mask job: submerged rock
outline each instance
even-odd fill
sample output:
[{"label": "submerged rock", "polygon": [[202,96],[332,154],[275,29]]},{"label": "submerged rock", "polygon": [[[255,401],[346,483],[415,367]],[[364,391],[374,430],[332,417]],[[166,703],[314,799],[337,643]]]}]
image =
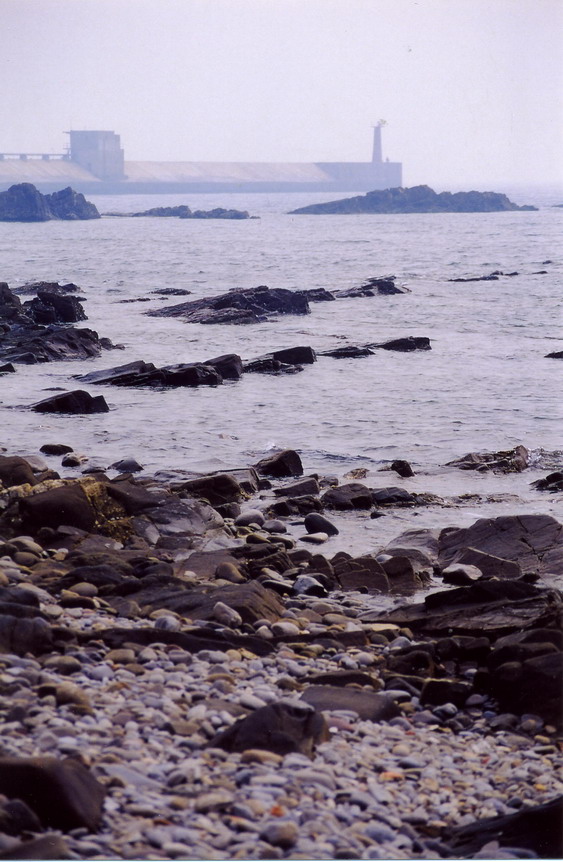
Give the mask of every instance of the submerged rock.
[{"label": "submerged rock", "polygon": [[92,396],[84,390],[75,390],[53,396],[36,403],[30,408],[36,412],[49,413],[88,414],[109,412],[109,408],[103,396]]}]

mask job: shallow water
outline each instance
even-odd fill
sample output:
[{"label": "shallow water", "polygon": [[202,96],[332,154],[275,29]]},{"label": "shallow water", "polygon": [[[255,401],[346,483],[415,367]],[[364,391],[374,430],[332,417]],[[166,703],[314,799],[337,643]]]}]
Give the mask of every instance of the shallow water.
[{"label": "shallow water", "polygon": [[[538,510],[557,514],[558,500],[528,489],[538,473],[495,478],[440,468],[444,463],[469,451],[495,451],[522,443],[537,453],[537,467],[555,469],[558,459],[540,454],[561,449],[561,362],[544,356],[561,348],[563,262],[560,248],[563,211],[542,203],[539,212],[386,216],[290,216],[288,210],[331,195],[125,196],[91,198],[102,212],[142,210],[152,206],[187,203],[195,209],[223,206],[248,210],[260,219],[241,221],[201,221],[152,218],[0,225],[1,277],[13,288],[34,280],[75,281],[86,298],[87,325],[125,348],[86,362],[20,366],[16,375],[0,377],[1,442],[12,454],[36,452],[44,442],[66,442],[104,467],[126,455],[135,455],[149,472],[168,467],[204,471],[250,464],[277,448],[299,449],[306,471],[341,476],[353,468],[368,467],[368,485],[394,485],[441,494],[514,494]],[[430,336],[433,350],[406,354],[380,350],[365,359],[322,358],[299,374],[276,377],[253,374],[215,388],[181,389],[162,392],[77,384],[71,376],[143,358],[159,365],[200,360],[234,351],[247,360],[272,349],[308,344],[319,350],[351,343],[379,342],[406,335]],[[184,300],[151,295],[156,288],[181,286],[198,298],[234,287],[347,288],[384,274],[393,274],[413,292],[402,295],[312,303],[310,315],[285,317],[252,326],[202,326],[146,316],[145,311]],[[86,388],[93,394],[103,394],[111,407],[111,413],[80,417],[36,415],[26,409],[55,387]],[[396,458],[409,459],[418,475],[406,481],[380,469]],[[393,535],[402,518],[400,514],[365,525],[371,544],[373,532]],[[495,269],[520,274],[490,282],[451,283],[448,278],[487,275]],[[121,302],[150,295],[150,302]],[[450,523],[450,511],[434,513]],[[518,203],[538,203],[530,194]],[[362,525],[355,521],[354,534],[358,539]],[[508,501],[493,507],[520,507]],[[468,513],[465,505],[457,514],[464,519]]]}]

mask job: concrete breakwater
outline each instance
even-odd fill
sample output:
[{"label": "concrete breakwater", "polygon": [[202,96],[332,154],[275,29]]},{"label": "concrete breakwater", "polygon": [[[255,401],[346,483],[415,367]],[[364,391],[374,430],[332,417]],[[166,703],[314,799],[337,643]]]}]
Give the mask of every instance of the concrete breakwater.
[{"label": "concrete breakwater", "polygon": [[[561,634],[563,527],[546,514],[482,519],[465,529],[410,529],[370,555],[333,550],[344,520],[399,507],[412,512],[425,503],[394,493],[375,496],[360,480],[336,484],[333,478],[311,474],[293,449],[225,473],[149,475],[132,459],[88,471],[86,458],[62,443],[46,442],[34,456],[0,456],[0,713],[3,723],[0,769],[0,849],[5,858],[320,858],[474,858],[476,854],[511,858],[560,856]],[[454,469],[523,469],[526,453],[519,451],[465,459]],[[406,463],[396,462],[394,472],[408,476]]]}]

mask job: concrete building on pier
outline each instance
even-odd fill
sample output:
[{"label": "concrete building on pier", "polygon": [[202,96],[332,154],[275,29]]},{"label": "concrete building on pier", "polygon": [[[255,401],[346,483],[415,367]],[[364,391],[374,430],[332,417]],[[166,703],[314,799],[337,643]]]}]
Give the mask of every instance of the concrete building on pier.
[{"label": "concrete building on pier", "polygon": [[69,149],[63,154],[0,153],[0,190],[21,182],[33,183],[41,192],[50,192],[68,185],[85,194],[179,193],[280,192],[324,191],[331,192],[359,192],[402,186],[402,163],[383,160],[381,133],[383,122],[374,126],[372,160],[365,162],[314,162],[308,163],[286,162],[187,162],[126,161],[118,133],[103,130],[69,131]]}]

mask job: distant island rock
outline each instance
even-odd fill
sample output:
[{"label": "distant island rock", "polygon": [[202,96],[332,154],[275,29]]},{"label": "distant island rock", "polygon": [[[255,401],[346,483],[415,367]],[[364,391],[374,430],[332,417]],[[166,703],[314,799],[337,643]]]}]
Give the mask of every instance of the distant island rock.
[{"label": "distant island rock", "polygon": [[69,187],[44,196],[33,184],[27,183],[13,185],[6,191],[0,193],[0,221],[15,222],[41,222],[51,220],[76,220],[99,219],[100,215],[95,205],[85,199],[84,195]]},{"label": "distant island rock", "polygon": [[258,217],[252,216],[246,211],[241,211],[233,209],[216,208],[209,211],[198,210],[192,211],[188,205],[179,205],[170,207],[155,207],[145,211],[131,213],[115,212],[104,213],[103,216],[116,217],[176,217],[182,219],[231,219],[236,220],[254,218]]},{"label": "distant island rock", "polygon": [[479,192],[475,191],[451,193],[447,192],[437,193],[426,184],[409,188],[396,188],[372,191],[360,196],[311,205],[293,210],[289,214],[352,214],[357,213],[380,214],[475,212],[489,212],[523,210],[534,211],[538,208],[531,206],[517,206],[504,194],[492,192]]}]

